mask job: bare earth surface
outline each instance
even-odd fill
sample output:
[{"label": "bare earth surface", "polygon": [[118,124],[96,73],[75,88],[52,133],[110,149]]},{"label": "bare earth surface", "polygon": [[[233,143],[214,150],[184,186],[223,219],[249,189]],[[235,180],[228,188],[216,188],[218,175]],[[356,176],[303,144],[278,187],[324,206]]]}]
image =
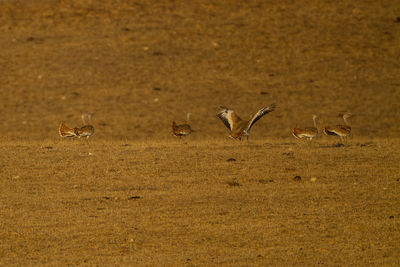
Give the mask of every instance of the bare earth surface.
[{"label": "bare earth surface", "polygon": [[392,141],[354,142],[344,147],[332,147],[331,143],[322,142],[312,145],[269,141],[240,144],[231,141],[182,143],[177,141],[158,143],[103,143],[94,145],[89,149],[83,142],[34,143],[4,144],[0,147],[2,167],[1,198],[1,264],[17,263],[21,265],[38,264],[60,265],[75,264],[206,265],[222,264],[235,265],[359,265],[398,265],[400,261],[400,211],[399,139]]},{"label": "bare earth surface", "polygon": [[[250,1],[235,3],[228,1],[0,1],[0,135],[0,265],[144,265],[148,266],[167,265],[210,266],[216,265],[261,266],[281,265],[316,266],[400,266],[400,1],[388,1]],[[229,139],[227,129],[215,115],[220,105],[232,107],[244,118],[270,103],[276,103],[277,109],[259,120],[254,126],[248,143]],[[343,123],[338,114],[351,111],[352,136],[338,145],[338,138],[319,135],[312,143],[299,141],[290,136],[291,127],[312,125],[312,114],[318,114],[318,127]],[[81,126],[80,115],[88,112],[94,113],[95,134],[89,141],[58,138],[57,128],[61,120],[72,127]],[[184,122],[188,111],[193,114],[191,124],[195,132],[186,138],[174,138],[171,133],[171,121]]]}]

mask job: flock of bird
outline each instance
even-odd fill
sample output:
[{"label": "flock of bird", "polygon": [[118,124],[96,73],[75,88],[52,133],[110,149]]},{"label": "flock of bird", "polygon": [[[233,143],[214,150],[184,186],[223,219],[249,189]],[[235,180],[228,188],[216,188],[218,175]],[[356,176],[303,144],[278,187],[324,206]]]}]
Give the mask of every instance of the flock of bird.
[{"label": "flock of bird", "polygon": [[[260,109],[253,115],[251,115],[249,120],[244,120],[239,117],[234,110],[221,106],[221,110],[217,114],[217,116],[229,130],[231,138],[241,140],[245,136],[246,136],[247,141],[252,127],[261,117],[275,110],[275,103]],[[87,141],[94,133],[94,127],[91,120],[92,114],[86,114],[88,121],[87,123],[85,119],[85,114],[82,114],[82,120],[84,125],[81,127],[70,128],[62,121],[59,127],[59,135],[62,137],[76,137],[78,138],[85,137]],[[351,115],[349,112],[342,115],[345,125],[340,124],[333,126],[325,126],[322,130],[325,135],[330,136],[337,136],[342,139],[350,135],[351,131],[351,128],[347,120]],[[317,121],[317,115],[312,115],[314,126],[302,128],[295,126],[292,131],[293,136],[298,139],[308,138],[310,141],[318,135]],[[190,125],[190,117],[191,113],[188,113],[186,123],[180,124],[178,125],[174,120],[172,123],[172,132],[174,136],[179,137],[186,136],[192,133],[193,131]]]},{"label": "flock of bird", "polygon": [[[342,139],[350,135],[351,131],[351,127],[348,122],[347,120],[351,115],[350,113],[346,113],[342,115],[345,125],[340,124],[333,126],[325,126],[322,131],[325,135],[332,136],[337,136],[341,138]],[[317,117],[316,115],[313,115],[313,121],[314,125],[315,126],[311,127],[300,128],[296,126],[293,130],[292,132],[293,136],[299,139],[306,138],[307,138],[311,141],[312,139],[318,135],[318,130],[316,121]]]}]

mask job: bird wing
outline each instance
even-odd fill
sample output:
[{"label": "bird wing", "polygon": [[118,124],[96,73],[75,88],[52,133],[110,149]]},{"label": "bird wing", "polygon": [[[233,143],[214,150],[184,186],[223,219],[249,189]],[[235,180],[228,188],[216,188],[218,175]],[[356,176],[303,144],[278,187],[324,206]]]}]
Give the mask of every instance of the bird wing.
[{"label": "bird wing", "polygon": [[79,136],[86,137],[86,136],[90,136],[94,134],[94,127],[91,125],[86,125],[82,127],[78,130]]},{"label": "bird wing", "polygon": [[271,105],[264,107],[261,109],[249,120],[247,130],[245,131],[249,132],[251,128],[254,124],[256,122],[263,116],[268,113],[273,111],[275,108],[276,107],[275,104],[271,104]]},{"label": "bird wing", "polygon": [[351,131],[351,127],[347,125],[336,125],[336,128],[344,131]]},{"label": "bird wing", "polygon": [[318,129],[314,127],[306,127],[304,128],[304,132],[306,132],[308,134],[313,134],[318,133]]},{"label": "bird wing", "polygon": [[235,127],[240,120],[241,122],[241,119],[236,114],[234,110],[225,107],[221,107],[222,109],[223,110],[219,111],[217,115],[229,130],[232,131]]},{"label": "bird wing", "polygon": [[334,131],[332,127],[326,126],[328,127],[324,127],[323,132],[327,135],[337,135]]},{"label": "bird wing", "polygon": [[335,134],[340,136],[344,136],[350,134],[351,130],[351,127],[350,126],[342,125],[335,125],[337,126],[331,129],[329,129],[330,131],[331,132]]}]

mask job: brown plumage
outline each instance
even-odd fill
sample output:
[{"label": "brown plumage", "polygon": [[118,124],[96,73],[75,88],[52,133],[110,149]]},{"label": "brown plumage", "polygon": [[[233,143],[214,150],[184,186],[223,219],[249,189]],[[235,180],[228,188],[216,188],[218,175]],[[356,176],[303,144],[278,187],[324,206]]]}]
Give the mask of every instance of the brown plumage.
[{"label": "brown plumage", "polygon": [[172,122],[172,127],[173,135],[177,137],[187,136],[188,135],[192,133],[192,130],[190,124],[190,117],[191,113],[187,113],[187,119],[186,123],[178,125],[177,125],[175,121]]},{"label": "brown plumage", "polygon": [[271,105],[264,107],[258,111],[255,115],[251,116],[250,120],[246,121],[241,119],[233,110],[225,107],[221,107],[222,110],[219,111],[217,115],[228,129],[230,130],[230,137],[232,138],[241,140],[242,137],[245,136],[248,138],[251,128],[254,124],[256,122],[263,116],[268,113],[273,111],[275,108],[275,104],[271,104]]},{"label": "brown plumage", "polygon": [[77,133],[76,132],[77,128],[70,128],[63,122],[61,122],[59,128],[59,135],[62,137],[77,137]]},{"label": "brown plumage", "polygon": [[79,138],[84,137],[87,139],[94,134],[94,127],[92,124],[92,119],[91,121],[92,114],[87,114],[88,119],[88,123],[86,123],[84,114],[82,114],[82,119],[84,126],[83,126],[80,128],[75,128],[75,132],[76,134]]},{"label": "brown plumage", "polygon": [[342,116],[345,123],[345,125],[328,126],[324,127],[323,131],[325,135],[338,136],[342,139],[347,136],[350,135],[351,131],[351,127],[348,122],[347,119],[347,118],[351,117],[351,113],[347,113]]},{"label": "brown plumage", "polygon": [[293,130],[292,133],[294,137],[300,139],[304,138],[308,138],[310,141],[315,137],[318,135],[318,131],[316,123],[316,119],[317,117],[318,116],[314,115],[313,116],[314,127],[310,127],[300,128],[296,126]]},{"label": "brown plumage", "polygon": [[89,122],[90,123],[86,123],[84,116],[86,115],[82,114],[82,119],[84,126],[80,127],[70,128],[63,122],[62,121],[59,127],[59,135],[62,137],[79,137],[77,138],[86,137],[87,140],[91,135],[95,134],[94,133],[94,127],[90,124],[92,124],[91,119],[92,114],[87,115]]}]

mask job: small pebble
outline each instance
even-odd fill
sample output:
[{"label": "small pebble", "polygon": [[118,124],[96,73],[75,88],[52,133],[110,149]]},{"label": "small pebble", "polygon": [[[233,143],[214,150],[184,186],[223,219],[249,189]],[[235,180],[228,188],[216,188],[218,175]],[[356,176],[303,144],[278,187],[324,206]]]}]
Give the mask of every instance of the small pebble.
[{"label": "small pebble", "polygon": [[231,186],[240,186],[240,184],[239,183],[235,181],[228,182],[228,185]]},{"label": "small pebble", "polygon": [[293,180],[296,181],[301,181],[301,176],[298,176],[298,175],[294,177]]}]

